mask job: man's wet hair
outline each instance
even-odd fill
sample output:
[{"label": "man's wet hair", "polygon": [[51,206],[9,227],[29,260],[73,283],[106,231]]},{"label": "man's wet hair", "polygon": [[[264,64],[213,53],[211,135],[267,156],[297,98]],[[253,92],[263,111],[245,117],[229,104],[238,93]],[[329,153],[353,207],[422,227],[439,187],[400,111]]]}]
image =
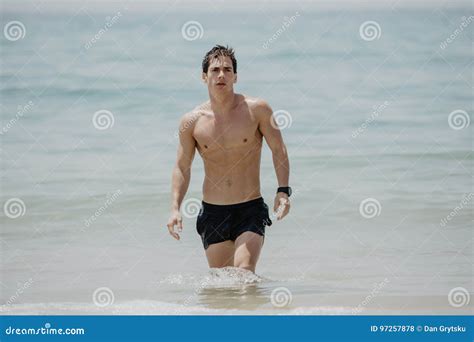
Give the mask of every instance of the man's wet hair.
[{"label": "man's wet hair", "polygon": [[202,63],[202,67],[203,73],[207,73],[208,71],[209,66],[212,60],[221,56],[228,57],[231,59],[234,73],[237,73],[237,62],[235,58],[234,51],[233,49],[228,46],[216,45],[211,50],[207,52],[203,59]]}]

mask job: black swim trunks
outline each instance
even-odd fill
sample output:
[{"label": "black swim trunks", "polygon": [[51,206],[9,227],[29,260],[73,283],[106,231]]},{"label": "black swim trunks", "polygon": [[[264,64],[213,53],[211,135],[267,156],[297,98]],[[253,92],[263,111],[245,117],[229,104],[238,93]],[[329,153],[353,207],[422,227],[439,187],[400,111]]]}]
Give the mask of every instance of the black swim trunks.
[{"label": "black swim trunks", "polygon": [[262,197],[250,201],[236,204],[226,205],[218,205],[202,202],[202,207],[197,218],[196,225],[197,232],[200,235],[205,249],[210,245],[228,240],[235,241],[238,236],[243,233],[248,231],[256,233],[264,237],[265,231],[265,226],[271,226],[272,222],[269,216],[268,207],[264,202]]}]

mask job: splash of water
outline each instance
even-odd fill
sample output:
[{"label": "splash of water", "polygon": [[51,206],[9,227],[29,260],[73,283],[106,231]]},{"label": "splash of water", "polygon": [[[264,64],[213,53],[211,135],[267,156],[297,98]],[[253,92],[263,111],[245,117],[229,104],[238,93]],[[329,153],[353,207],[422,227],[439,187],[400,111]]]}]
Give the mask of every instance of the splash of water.
[{"label": "splash of water", "polygon": [[260,283],[266,281],[270,281],[269,279],[262,277],[248,270],[235,267],[225,267],[221,268],[210,268],[209,273],[205,275],[187,274],[171,274],[158,282],[159,284],[180,285],[187,286],[185,285],[198,286],[205,288],[213,287],[247,285]]},{"label": "splash of water", "polygon": [[265,280],[263,277],[259,276],[251,271],[240,268],[234,267],[224,267],[222,268],[212,268],[209,270],[209,274],[206,278],[209,285],[236,285],[253,284],[260,283]]}]

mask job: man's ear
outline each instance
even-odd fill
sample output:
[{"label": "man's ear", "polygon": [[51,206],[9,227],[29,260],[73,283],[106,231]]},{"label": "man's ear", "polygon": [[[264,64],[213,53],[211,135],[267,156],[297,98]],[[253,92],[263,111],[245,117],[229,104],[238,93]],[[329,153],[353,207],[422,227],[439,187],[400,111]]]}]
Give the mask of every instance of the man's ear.
[{"label": "man's ear", "polygon": [[237,74],[235,74],[234,77],[234,83],[238,82],[237,81]]},{"label": "man's ear", "polygon": [[203,72],[201,77],[204,83],[207,83],[207,74]]}]

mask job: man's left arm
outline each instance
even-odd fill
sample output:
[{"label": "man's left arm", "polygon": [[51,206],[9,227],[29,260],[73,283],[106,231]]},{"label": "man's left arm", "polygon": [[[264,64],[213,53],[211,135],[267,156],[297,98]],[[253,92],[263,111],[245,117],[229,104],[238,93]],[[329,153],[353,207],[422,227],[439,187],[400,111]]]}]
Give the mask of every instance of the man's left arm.
[{"label": "man's left arm", "polygon": [[[288,156],[286,147],[283,140],[282,135],[274,118],[272,109],[264,100],[258,100],[256,107],[256,116],[259,122],[259,129],[272,152],[272,156],[279,187],[289,187],[289,173],[290,169]],[[277,213],[277,219],[280,220],[288,214],[290,207],[290,202],[287,194],[283,192],[278,192],[275,197],[273,210]]]}]

